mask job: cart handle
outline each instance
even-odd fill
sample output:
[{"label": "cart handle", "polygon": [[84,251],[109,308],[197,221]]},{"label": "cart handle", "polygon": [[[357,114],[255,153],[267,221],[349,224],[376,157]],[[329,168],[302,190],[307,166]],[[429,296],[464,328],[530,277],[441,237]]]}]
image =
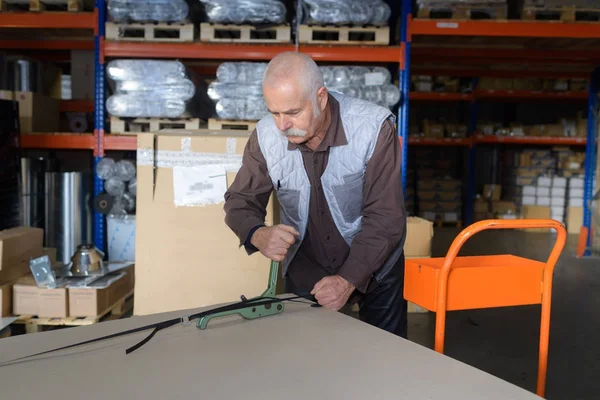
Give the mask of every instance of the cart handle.
[{"label": "cart handle", "polygon": [[[543,285],[542,292],[547,294],[550,301],[553,271],[557,261],[565,245],[567,234],[564,226],[560,222],[550,219],[516,219],[512,220],[494,219],[490,219],[477,222],[465,228],[455,239],[451,245],[447,253],[442,267],[441,274],[438,285],[436,312],[436,325],[442,324],[445,327],[445,317],[447,302],[447,282],[450,271],[455,260],[461,248],[467,240],[476,234],[482,231],[492,229],[525,229],[546,228],[556,230],[557,236],[555,243],[544,268]],[[436,351],[443,352],[443,338],[440,342],[436,337]],[[544,301],[549,307],[551,302]]]}]

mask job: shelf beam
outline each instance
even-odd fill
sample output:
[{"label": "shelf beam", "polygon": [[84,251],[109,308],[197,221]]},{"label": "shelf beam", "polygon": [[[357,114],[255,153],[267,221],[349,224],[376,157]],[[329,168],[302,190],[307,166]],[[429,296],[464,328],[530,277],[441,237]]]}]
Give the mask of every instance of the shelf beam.
[{"label": "shelf beam", "polygon": [[410,24],[410,33],[413,37],[418,35],[429,36],[467,36],[500,37],[544,38],[563,39],[567,38],[580,39],[600,39],[600,24],[594,23],[572,23],[544,21],[503,20],[462,20],[458,21],[454,20],[413,19]]},{"label": "shelf beam", "polygon": [[503,144],[526,145],[578,145],[585,146],[587,141],[585,137],[537,137],[533,136],[513,137],[495,136],[477,135],[473,138],[475,143],[486,144]]},{"label": "shelf beam", "polygon": [[93,150],[96,143],[95,137],[90,133],[77,134],[69,133],[30,133],[28,134],[21,134],[20,138],[21,148],[30,149],[51,149],[86,150]]},{"label": "shelf beam", "polygon": [[94,49],[92,38],[88,39],[76,40],[0,40],[0,49],[16,49],[21,50],[25,49],[34,50],[92,50]]},{"label": "shelf beam", "polygon": [[61,100],[60,105],[60,112],[90,113],[94,111],[94,100]]},{"label": "shelf beam", "polygon": [[33,29],[37,28],[48,29],[88,29],[93,30],[96,24],[95,16],[93,12],[51,12],[46,13],[28,12],[0,12],[0,28],[14,28]]},{"label": "shelf beam", "polygon": [[104,134],[104,150],[129,150],[133,151],[137,149],[137,135],[116,135]]},{"label": "shelf beam", "polygon": [[[143,43],[106,41],[104,45],[106,57],[170,58],[233,60],[258,60],[267,61],[282,52],[295,51],[295,45],[255,45],[188,43]],[[364,47],[346,46],[342,47],[300,46],[298,50],[307,54],[317,61],[376,62],[399,62],[399,47],[382,46],[378,47]]]}]

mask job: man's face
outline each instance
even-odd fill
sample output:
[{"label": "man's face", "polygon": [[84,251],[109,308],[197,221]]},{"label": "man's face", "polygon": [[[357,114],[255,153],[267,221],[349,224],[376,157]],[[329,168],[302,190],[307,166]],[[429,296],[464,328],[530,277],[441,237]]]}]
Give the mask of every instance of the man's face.
[{"label": "man's face", "polygon": [[294,80],[290,80],[281,83],[275,87],[268,85],[264,86],[263,93],[267,107],[273,117],[277,127],[288,139],[291,143],[298,144],[304,143],[315,136],[320,114],[319,109],[315,110],[313,103]]}]

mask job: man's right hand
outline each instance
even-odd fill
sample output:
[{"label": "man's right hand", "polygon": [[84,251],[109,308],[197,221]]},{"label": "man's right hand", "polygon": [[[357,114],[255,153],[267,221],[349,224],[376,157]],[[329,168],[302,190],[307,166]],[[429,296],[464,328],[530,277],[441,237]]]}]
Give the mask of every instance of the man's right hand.
[{"label": "man's right hand", "polygon": [[295,243],[296,239],[300,234],[294,227],[281,224],[270,227],[262,227],[256,230],[252,236],[250,241],[264,256],[274,261],[279,262],[283,261],[290,246]]}]

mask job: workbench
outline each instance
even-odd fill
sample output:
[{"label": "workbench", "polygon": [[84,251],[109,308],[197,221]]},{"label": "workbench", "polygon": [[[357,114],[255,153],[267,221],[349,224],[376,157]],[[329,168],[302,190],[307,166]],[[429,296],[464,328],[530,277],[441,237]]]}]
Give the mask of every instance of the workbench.
[{"label": "workbench", "polygon": [[[286,303],[283,314],[252,320],[244,320],[236,316],[212,320],[206,330],[198,330],[194,323],[187,326],[180,324],[161,331],[149,342],[133,353],[125,356],[125,350],[148,335],[148,331],[69,349],[0,367],[0,392],[5,399],[28,399],[63,400],[84,398],[88,400],[125,399],[281,399],[292,400],[320,399],[487,400],[532,400],[540,398],[518,387],[443,355],[342,314],[304,304]],[[0,340],[0,363],[28,355],[199,311],[190,310],[131,318],[81,327],[18,336]]]}]

